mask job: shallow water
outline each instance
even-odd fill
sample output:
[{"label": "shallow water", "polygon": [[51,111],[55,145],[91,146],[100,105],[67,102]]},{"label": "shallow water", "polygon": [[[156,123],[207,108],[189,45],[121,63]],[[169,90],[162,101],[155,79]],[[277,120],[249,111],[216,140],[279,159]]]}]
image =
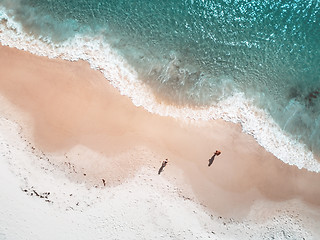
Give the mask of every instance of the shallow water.
[{"label": "shallow water", "polygon": [[[275,3],[267,1],[179,1],[113,1],[95,0],[91,1],[35,0],[0,0],[0,4],[5,7],[8,15],[23,26],[23,31],[40,39],[49,44],[53,43],[58,44],[77,38],[87,36],[100,41],[97,47],[103,52],[106,42],[115,51],[122,56],[137,73],[139,81],[146,83],[157,97],[168,104],[208,109],[213,106],[222,105],[227,101],[229,107],[224,107],[220,117],[236,119],[243,124],[244,128],[248,125],[254,125],[254,129],[249,131],[259,140],[262,131],[267,131],[263,138],[271,132],[278,138],[273,128],[264,123],[270,117],[292,141],[305,144],[312,153],[320,155],[320,55],[319,49],[320,29],[319,1],[287,1]],[[259,111],[247,116],[246,101],[262,110],[267,117],[263,120]],[[86,40],[88,45],[92,44],[91,40]],[[271,143],[266,140],[264,147]]]}]

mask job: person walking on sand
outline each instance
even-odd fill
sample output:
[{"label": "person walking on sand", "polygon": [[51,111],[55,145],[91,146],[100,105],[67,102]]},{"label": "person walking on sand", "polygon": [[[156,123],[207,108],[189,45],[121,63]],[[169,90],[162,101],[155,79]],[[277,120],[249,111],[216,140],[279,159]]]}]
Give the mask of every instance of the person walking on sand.
[{"label": "person walking on sand", "polygon": [[217,155],[218,157],[221,153],[221,151],[220,150],[216,150],[213,156],[209,159],[209,163],[208,166],[210,167],[214,160]]},{"label": "person walking on sand", "polygon": [[166,165],[167,165],[168,161],[168,159],[165,159],[165,161],[163,161],[161,166],[158,172],[159,176],[160,174],[163,170]]}]

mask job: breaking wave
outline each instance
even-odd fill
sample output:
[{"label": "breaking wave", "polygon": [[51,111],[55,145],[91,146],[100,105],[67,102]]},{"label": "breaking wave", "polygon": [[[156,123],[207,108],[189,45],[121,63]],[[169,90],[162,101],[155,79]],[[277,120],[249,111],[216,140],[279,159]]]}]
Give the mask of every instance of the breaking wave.
[{"label": "breaking wave", "polygon": [[41,37],[36,37],[25,32],[22,26],[11,17],[8,16],[5,9],[0,9],[0,43],[3,45],[27,51],[34,54],[51,58],[59,58],[71,61],[84,60],[90,63],[91,67],[102,72],[107,80],[124,95],[128,96],[136,106],[142,106],[150,112],[158,114],[162,116],[170,116],[178,119],[187,120],[200,120],[221,119],[235,123],[240,123],[242,127],[243,131],[253,136],[259,144],[285,163],[316,172],[320,172],[320,165],[311,151],[307,148],[305,144],[291,138],[289,134],[282,130],[269,114],[254,105],[254,100],[250,99],[241,92],[229,91],[228,89],[232,88],[227,79],[220,85],[223,97],[216,104],[205,106],[195,107],[177,106],[163,102],[159,102],[150,86],[139,79],[139,75],[133,67],[105,41],[102,35],[89,36],[77,34],[73,37],[58,43],[52,42],[49,38]]}]

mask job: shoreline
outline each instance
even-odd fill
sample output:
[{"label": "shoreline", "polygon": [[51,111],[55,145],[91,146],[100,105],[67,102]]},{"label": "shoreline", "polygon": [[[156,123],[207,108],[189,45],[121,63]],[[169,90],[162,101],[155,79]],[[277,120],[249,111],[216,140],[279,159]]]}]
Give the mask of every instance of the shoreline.
[{"label": "shoreline", "polygon": [[304,168],[310,171],[320,172],[320,161],[319,156],[315,156],[305,145],[293,139],[275,123],[273,119],[265,112],[254,105],[250,99],[246,99],[242,93],[237,93],[222,101],[217,105],[206,108],[195,109],[179,107],[159,102],[150,89],[138,80],[137,72],[105,42],[100,38],[103,36],[96,36],[92,37],[79,35],[60,44],[56,44],[47,39],[38,39],[24,32],[22,26],[11,17],[8,16],[5,9],[0,9],[3,21],[0,25],[1,38],[1,44],[11,47],[30,52],[36,55],[57,59],[64,59],[70,61],[85,61],[89,63],[91,68],[99,70],[104,76],[121,94],[129,97],[136,107],[142,106],[150,112],[156,114],[163,116],[169,116],[184,121],[209,121],[215,119],[221,119],[238,124],[242,124],[242,131],[253,136],[259,144],[274,155],[279,159],[288,164],[298,166],[299,169]]},{"label": "shoreline", "polygon": [[[0,46],[0,71],[3,76],[0,80],[0,95],[6,99],[1,102],[0,116],[6,117],[22,126],[22,133],[34,144],[35,148],[51,156],[53,163],[60,165],[67,160],[80,174],[71,175],[72,181],[84,181],[89,178],[101,183],[102,177],[109,185],[118,184],[134,176],[144,165],[153,168],[156,175],[162,159],[169,158],[169,164],[161,177],[177,180],[182,185],[191,186],[196,201],[215,213],[241,220],[248,215],[255,202],[264,201],[279,203],[294,200],[299,200],[320,212],[320,189],[315,183],[320,181],[320,174],[286,164],[261,147],[252,136],[243,133],[239,125],[219,120],[183,122],[169,117],[158,116],[134,105],[128,97],[122,95],[106,81],[101,73],[90,68],[89,64],[83,61],[73,62],[36,56],[20,50]],[[207,167],[208,161],[216,149],[220,149],[223,153],[216,158],[211,167]],[[146,149],[151,150],[153,159],[149,159]],[[144,158],[138,159],[145,153]],[[82,176],[85,170],[86,176]]]}]

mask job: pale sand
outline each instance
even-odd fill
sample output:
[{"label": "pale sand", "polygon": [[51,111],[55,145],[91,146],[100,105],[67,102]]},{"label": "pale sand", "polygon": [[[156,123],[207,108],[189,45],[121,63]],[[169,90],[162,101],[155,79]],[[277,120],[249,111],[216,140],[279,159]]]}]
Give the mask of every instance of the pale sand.
[{"label": "pale sand", "polygon": [[[73,63],[60,60],[50,60],[44,57],[38,57],[25,52],[0,46],[0,94],[13,105],[1,104],[1,114],[19,123],[23,128],[23,133],[30,138],[37,149],[53,157],[50,159],[58,165],[65,162],[70,162],[76,170],[75,179],[82,181],[95,179],[101,183],[102,177],[109,184],[115,184],[133,176],[143,166],[153,166],[156,175],[161,162],[165,158],[169,158],[169,163],[162,176],[190,185],[198,201],[216,213],[229,217],[245,217],[256,200],[268,200],[276,202],[298,199],[307,204],[318,212],[320,207],[320,174],[301,170],[294,166],[286,165],[259,146],[252,137],[241,132],[240,126],[222,121],[198,122],[180,122],[172,118],[157,116],[133,105],[130,99],[119,94],[107,81],[100,72],[92,70],[86,62]],[[217,148],[223,152],[216,158],[212,165],[208,168],[208,160]],[[139,151],[142,152],[146,149],[154,154],[151,159],[139,158]],[[83,149],[96,153],[82,158]]]},{"label": "pale sand", "polygon": [[[159,177],[152,168],[144,167],[136,173],[134,178],[129,179],[121,184],[113,187],[87,188],[83,185],[69,180],[70,175],[43,159],[44,155],[38,153],[28,141],[21,136],[18,125],[0,116],[0,183],[0,240],[9,240],[76,239],[124,239],[133,240],[166,239],[214,239],[218,240],[243,239],[278,239],[319,239],[315,233],[319,227],[319,223],[313,220],[320,218],[320,214],[304,207],[297,201],[283,202],[275,205],[271,202],[257,202],[253,205],[247,218],[240,221],[206,213],[202,206],[181,197],[181,192],[171,181],[166,179],[168,173],[164,172],[166,177]],[[151,153],[146,151],[140,158],[149,158]]]}]

